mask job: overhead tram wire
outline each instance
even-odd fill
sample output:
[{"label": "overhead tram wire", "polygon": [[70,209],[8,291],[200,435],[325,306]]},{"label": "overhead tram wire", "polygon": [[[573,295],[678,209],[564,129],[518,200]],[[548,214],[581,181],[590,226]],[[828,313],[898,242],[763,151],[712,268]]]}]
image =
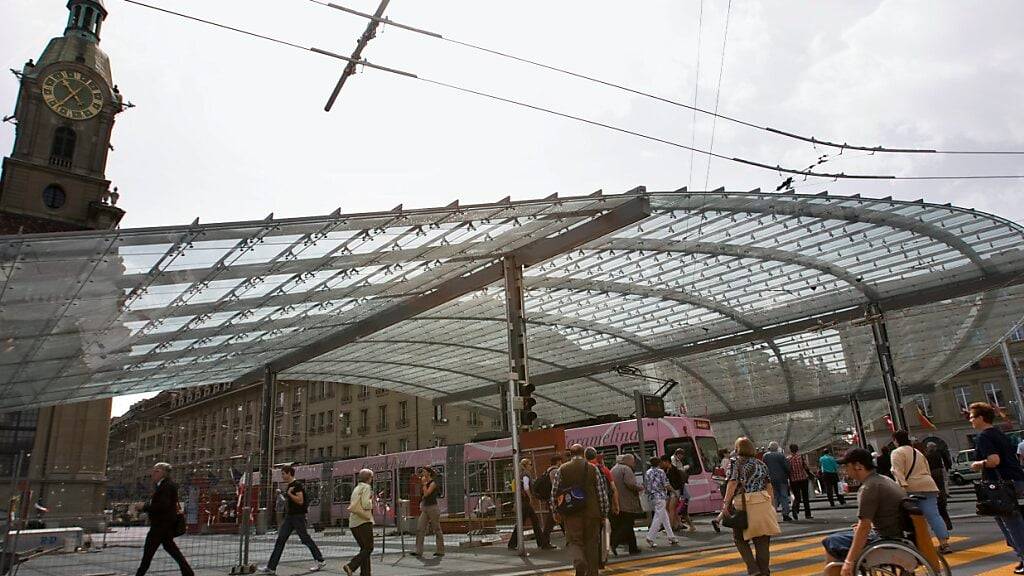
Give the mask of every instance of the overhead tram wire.
[{"label": "overhead tram wire", "polygon": [[[720,67],[716,90],[714,111],[712,119],[712,127],[708,151],[713,151],[715,139],[719,109],[721,89],[724,73],[726,51],[728,40],[729,25],[731,16],[731,8],[732,0],[728,0],[727,9],[724,26],[722,46],[720,58]],[[707,189],[710,178],[711,167],[713,158],[709,155],[706,170],[704,189]]]},{"label": "overhead tram wire", "polygon": [[[698,26],[697,37],[694,88],[691,125],[691,138],[690,147],[695,146],[697,105],[699,88],[700,74],[701,52],[703,21],[703,14],[704,0],[700,0],[698,11]],[[692,185],[693,166],[695,157],[695,153],[691,151],[689,167],[688,185]]]},{"label": "overhead tram wire", "polygon": [[[357,60],[315,47],[306,47],[292,42],[155,6],[136,0],[123,0],[128,3],[185,19],[297,49],[322,55],[457,91],[498,101],[622,133],[716,158],[773,172],[837,180],[841,179],[856,180],[906,180],[929,179],[933,180],[948,179],[1024,179],[1024,175],[933,176],[904,176],[869,174],[828,173],[794,169],[716,153],[655,136],[560,111],[433,79],[402,70],[372,63],[365,59]],[[393,24],[384,17],[381,22]]]},{"label": "overhead tram wire", "polygon": [[333,2],[326,2],[322,0],[306,0],[306,1],[408,31],[500,57],[545,69],[641,96],[674,106],[683,108],[747,127],[818,146],[883,153],[914,154],[971,155],[1024,155],[1024,150],[948,150],[875,146],[867,146],[829,141],[757,124],[746,120],[697,107],[696,102],[692,105],[621,84],[576,72],[557,66],[472,43],[445,36],[439,33],[398,22],[385,17],[378,18],[373,15],[346,7]]}]

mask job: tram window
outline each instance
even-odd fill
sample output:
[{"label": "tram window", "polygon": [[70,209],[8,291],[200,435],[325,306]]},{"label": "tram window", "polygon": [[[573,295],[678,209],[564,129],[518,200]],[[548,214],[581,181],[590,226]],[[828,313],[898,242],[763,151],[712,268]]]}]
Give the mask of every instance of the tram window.
[{"label": "tram window", "polygon": [[403,500],[411,500],[411,495],[414,494],[418,497],[420,493],[419,486],[419,480],[416,476],[417,469],[414,467],[399,468],[399,486],[398,488],[399,498]]},{"label": "tram window", "polygon": [[[621,445],[621,454],[633,454],[638,460],[638,465],[640,460],[639,449],[639,443],[630,443]],[[645,449],[644,452],[645,459],[648,460],[653,456],[657,455],[657,443],[653,441],[645,441],[644,444]]]},{"label": "tram window", "polygon": [[340,503],[350,501],[351,494],[353,490],[353,484],[352,480],[339,478],[334,480],[334,486],[333,503]]},{"label": "tram window", "polygon": [[392,480],[389,474],[384,474],[379,476],[375,476],[373,483],[373,489],[377,499],[382,504],[391,503],[393,498],[392,485]]},{"label": "tram window", "polygon": [[434,479],[438,487],[438,498],[445,498],[446,486],[445,465],[436,465],[432,467],[436,474]]},{"label": "tram window", "polygon": [[489,475],[488,464],[485,460],[484,462],[470,462],[466,464],[467,490],[467,494],[480,494],[488,492],[488,485]]},{"label": "tram window", "polygon": [[511,492],[513,485],[514,471],[511,459],[503,459],[494,461],[495,479],[494,487],[496,492]]},{"label": "tram window", "polygon": [[683,449],[685,454],[684,463],[690,466],[689,472],[692,474],[698,474],[702,472],[702,469],[696,447],[692,437],[684,437],[666,440],[664,444],[665,454],[673,455],[677,449]]},{"label": "tram window", "polygon": [[613,445],[611,446],[602,446],[596,448],[597,452],[602,456],[605,466],[609,468],[613,467],[616,463],[615,461],[618,454],[618,447]]},{"label": "tram window", "polygon": [[705,470],[712,471],[718,467],[719,463],[718,452],[719,448],[715,437],[697,437],[697,444],[704,463]]},{"label": "tram window", "polygon": [[320,482],[317,480],[309,480],[305,482],[305,492],[309,505],[314,506],[320,504]]}]

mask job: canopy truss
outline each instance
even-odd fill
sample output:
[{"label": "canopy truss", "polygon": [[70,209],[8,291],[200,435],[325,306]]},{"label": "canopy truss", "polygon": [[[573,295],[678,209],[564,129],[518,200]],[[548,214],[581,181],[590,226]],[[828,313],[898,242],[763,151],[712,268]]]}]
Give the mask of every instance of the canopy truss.
[{"label": "canopy truss", "polygon": [[1024,262],[1020,250],[1024,228],[997,217],[955,207],[880,199],[723,191],[647,193],[640,189],[624,195],[563,198],[380,213],[133,230],[0,237],[0,410],[212,383],[259,380],[268,367],[281,378],[352,382],[496,409],[509,372],[501,257],[511,254],[524,264],[531,381],[538,386],[541,419],[557,421],[632,410],[631,392],[639,383],[611,372],[616,365],[634,364],[682,383],[669,399],[716,420],[719,432],[757,431],[758,437],[810,441],[824,437],[846,409],[849,394],[860,393],[867,419],[885,409],[867,310],[877,304],[888,326],[895,367],[906,397],[930,389],[985,353],[1024,317]]}]

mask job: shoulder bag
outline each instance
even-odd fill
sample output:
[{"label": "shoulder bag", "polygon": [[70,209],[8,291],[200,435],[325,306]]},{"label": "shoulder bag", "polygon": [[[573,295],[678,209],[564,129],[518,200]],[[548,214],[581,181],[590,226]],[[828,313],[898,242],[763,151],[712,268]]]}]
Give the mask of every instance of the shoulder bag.
[{"label": "shoulder bag", "polygon": [[184,535],[187,530],[187,526],[186,519],[179,502],[176,507],[176,512],[174,530],[174,537],[179,537]]},{"label": "shoulder bag", "polygon": [[743,509],[739,510],[734,507],[733,502],[736,496],[735,492],[723,511],[722,516],[721,524],[726,527],[738,530],[745,530],[748,526],[747,505],[745,497],[745,484],[743,470],[744,472],[745,462],[737,462],[737,465],[741,467],[738,474],[737,485],[737,492],[741,496],[741,500],[743,504]]},{"label": "shoulder bag", "polygon": [[976,507],[976,514],[984,516],[1011,516],[1018,508],[1016,489],[1013,482],[1002,478],[999,474],[998,470],[994,470],[996,476],[996,480],[979,480],[974,483],[975,493],[977,502]]}]

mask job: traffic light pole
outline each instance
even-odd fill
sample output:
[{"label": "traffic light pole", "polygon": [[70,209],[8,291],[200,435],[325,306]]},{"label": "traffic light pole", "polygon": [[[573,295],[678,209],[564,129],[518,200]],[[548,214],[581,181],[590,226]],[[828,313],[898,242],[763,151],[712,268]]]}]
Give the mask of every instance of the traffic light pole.
[{"label": "traffic light pole", "polygon": [[524,307],[523,272],[522,267],[513,255],[503,257],[503,270],[506,300],[509,364],[508,401],[504,404],[512,442],[512,458],[514,477],[514,503],[515,517],[514,536],[517,540],[517,551],[520,556],[526,555],[523,533],[523,488],[521,480],[519,429],[519,411],[524,409],[524,415],[529,411],[529,392],[532,387],[528,383],[527,355]]},{"label": "traffic light pole", "polygon": [[883,313],[877,304],[872,304],[869,310],[871,321],[872,333],[882,377],[885,394],[891,419],[896,430],[908,430],[902,406],[902,395],[896,374],[888,335]]}]

